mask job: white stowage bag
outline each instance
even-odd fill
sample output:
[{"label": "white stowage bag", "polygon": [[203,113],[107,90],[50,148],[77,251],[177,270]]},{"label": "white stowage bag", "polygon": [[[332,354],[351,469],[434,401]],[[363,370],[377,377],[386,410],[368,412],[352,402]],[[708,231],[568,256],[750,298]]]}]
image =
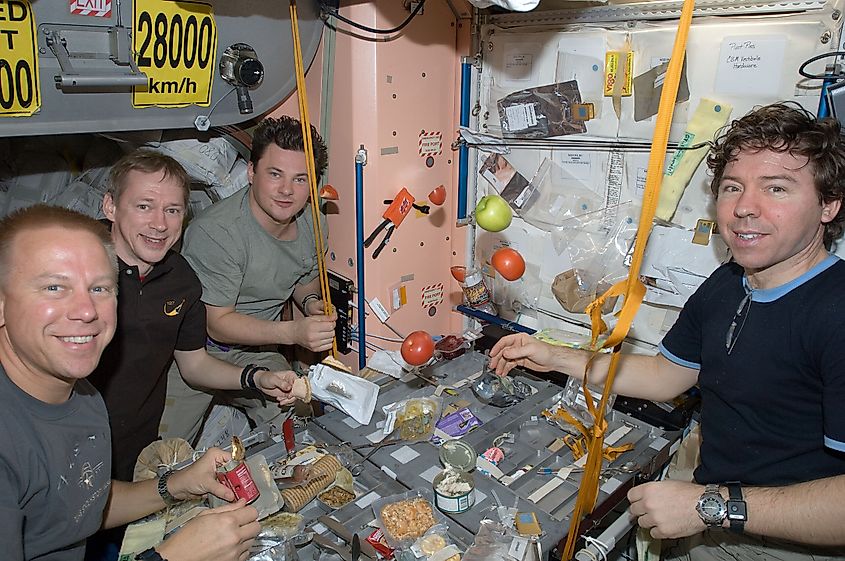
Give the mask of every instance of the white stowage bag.
[{"label": "white stowage bag", "polygon": [[349,415],[356,421],[364,425],[369,424],[374,411],[379,391],[379,385],[357,376],[340,371],[324,364],[313,365],[308,376],[311,386],[312,396],[322,402],[333,406],[343,411]]},{"label": "white stowage bag", "polygon": [[524,12],[532,10],[539,4],[539,0],[469,0],[471,4],[479,8],[487,8],[494,5],[513,11]]}]

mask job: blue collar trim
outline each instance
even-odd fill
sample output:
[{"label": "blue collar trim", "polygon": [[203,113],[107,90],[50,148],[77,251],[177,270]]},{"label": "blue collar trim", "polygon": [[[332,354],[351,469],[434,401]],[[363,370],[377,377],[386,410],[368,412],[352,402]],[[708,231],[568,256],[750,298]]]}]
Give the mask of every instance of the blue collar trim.
[{"label": "blue collar trim", "polygon": [[748,283],[746,275],[743,275],[743,286],[747,292],[751,292],[752,296],[752,301],[765,303],[774,301],[807,282],[828,269],[838,262],[840,258],[833,254],[829,254],[824,260],[800,276],[780,286],[769,289],[751,289]]}]

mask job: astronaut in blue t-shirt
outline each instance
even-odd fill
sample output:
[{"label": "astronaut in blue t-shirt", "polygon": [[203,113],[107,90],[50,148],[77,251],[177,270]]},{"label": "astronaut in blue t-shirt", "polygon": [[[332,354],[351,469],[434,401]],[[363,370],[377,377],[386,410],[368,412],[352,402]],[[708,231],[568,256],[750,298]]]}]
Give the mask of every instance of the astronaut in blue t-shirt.
[{"label": "astronaut in blue t-shirt", "polygon": [[[655,538],[684,538],[677,551],[694,559],[737,554],[733,548],[752,546],[759,550],[841,554],[845,541],[842,523],[845,513],[845,339],[845,263],[828,251],[843,231],[845,187],[845,147],[837,120],[817,118],[794,104],[775,104],[757,109],[733,123],[716,141],[708,158],[719,232],[731,251],[733,260],[717,269],[690,298],[654,356],[623,355],[612,387],[615,393],[657,401],[669,400],[697,384],[702,389],[701,460],[691,483],[669,480],[642,484],[629,491],[630,511]],[[556,370],[581,378],[590,353],[548,345],[523,334],[505,337],[491,349],[491,367],[503,375],[517,365],[543,371]],[[602,356],[591,367],[591,383],[603,383],[610,357]],[[730,528],[736,532],[707,532],[712,527]]]}]

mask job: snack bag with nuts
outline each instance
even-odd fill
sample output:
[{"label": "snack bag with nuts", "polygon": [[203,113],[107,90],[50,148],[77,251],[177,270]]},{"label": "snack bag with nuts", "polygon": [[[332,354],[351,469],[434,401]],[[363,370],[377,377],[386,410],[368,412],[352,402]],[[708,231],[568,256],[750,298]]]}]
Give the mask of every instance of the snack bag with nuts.
[{"label": "snack bag with nuts", "polygon": [[389,546],[395,549],[407,549],[420,537],[437,524],[447,527],[446,518],[433,506],[434,502],[433,492],[429,489],[415,489],[404,493],[382,498],[374,502],[372,506],[378,523],[384,533],[385,540]]}]

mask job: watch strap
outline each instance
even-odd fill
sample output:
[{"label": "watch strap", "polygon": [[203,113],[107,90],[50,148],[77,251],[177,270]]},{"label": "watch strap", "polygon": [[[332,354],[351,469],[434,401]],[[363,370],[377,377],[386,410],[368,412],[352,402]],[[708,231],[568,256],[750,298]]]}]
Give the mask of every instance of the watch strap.
[{"label": "watch strap", "polygon": [[727,515],[730,530],[736,533],[743,533],[745,523],[747,520],[747,506],[743,496],[742,489],[740,482],[734,481],[724,483],[728,490],[729,496],[727,503]]},{"label": "watch strap", "polygon": [[137,554],[134,558],[137,561],[166,561],[154,548],[150,548]]},{"label": "watch strap", "polygon": [[168,507],[180,502],[171,495],[167,487],[167,482],[174,472],[173,470],[167,470],[158,479],[157,489],[160,496]]}]

